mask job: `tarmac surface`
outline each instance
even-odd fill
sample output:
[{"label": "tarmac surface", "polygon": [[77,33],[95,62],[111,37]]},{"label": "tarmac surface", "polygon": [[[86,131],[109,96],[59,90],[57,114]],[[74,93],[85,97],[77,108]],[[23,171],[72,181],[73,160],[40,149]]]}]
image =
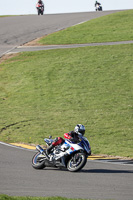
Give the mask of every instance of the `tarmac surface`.
[{"label": "tarmac surface", "polygon": [[34,51],[46,50],[55,49],[59,49],[74,48],[82,47],[91,46],[99,46],[114,45],[125,44],[129,44],[133,43],[133,41],[120,41],[118,42],[112,42],[98,43],[94,43],[82,44],[78,44],[62,45],[53,45],[37,46],[20,46],[15,48],[9,51],[11,52],[8,53],[17,53],[21,52]]},{"label": "tarmac surface", "polygon": [[46,35],[66,28],[79,23],[103,16],[113,13],[118,12],[117,10],[113,11],[93,12],[76,13],[62,14],[49,14],[41,16],[35,15],[14,16],[10,17],[1,17],[0,20],[0,57],[5,54],[9,52],[15,48],[20,46],[35,39]]},{"label": "tarmac surface", "polygon": [[35,153],[35,150],[25,149],[10,145],[2,143],[0,143],[0,161],[1,159],[0,168],[0,194],[6,194],[16,196],[59,196],[71,198],[100,199],[105,200],[103,199],[128,200],[133,200],[133,164],[121,163],[114,164],[114,163],[97,160],[89,160],[84,168],[80,172],[74,173],[68,171],[64,169],[50,168],[45,168],[42,170],[36,170],[32,168],[31,163],[32,158]]}]

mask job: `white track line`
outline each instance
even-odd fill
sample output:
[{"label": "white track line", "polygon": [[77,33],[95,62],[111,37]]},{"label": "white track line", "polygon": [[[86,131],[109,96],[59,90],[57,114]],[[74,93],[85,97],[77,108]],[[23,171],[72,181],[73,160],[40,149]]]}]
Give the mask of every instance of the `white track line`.
[{"label": "white track line", "polygon": [[36,151],[34,150],[25,148],[17,146],[10,144],[2,142],[0,142],[0,144],[11,147],[23,150],[32,151]]}]

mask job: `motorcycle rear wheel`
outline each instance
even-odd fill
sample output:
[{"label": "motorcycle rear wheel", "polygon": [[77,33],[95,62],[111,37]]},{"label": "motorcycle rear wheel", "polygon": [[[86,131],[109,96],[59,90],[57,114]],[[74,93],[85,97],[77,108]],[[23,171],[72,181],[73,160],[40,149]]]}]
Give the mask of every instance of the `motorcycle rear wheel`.
[{"label": "motorcycle rear wheel", "polygon": [[32,167],[36,169],[41,169],[45,168],[45,162],[43,156],[40,155],[43,155],[39,152],[38,152],[33,156],[32,161]]},{"label": "motorcycle rear wheel", "polygon": [[[68,162],[67,165],[67,169],[71,172],[76,172],[82,169],[85,165],[87,161],[87,158],[85,154],[83,153],[77,153],[72,157],[71,158]],[[74,161],[75,158],[74,158],[76,155],[76,160]]]},{"label": "motorcycle rear wheel", "polygon": [[40,9],[38,9],[38,15],[42,14],[41,13]]}]

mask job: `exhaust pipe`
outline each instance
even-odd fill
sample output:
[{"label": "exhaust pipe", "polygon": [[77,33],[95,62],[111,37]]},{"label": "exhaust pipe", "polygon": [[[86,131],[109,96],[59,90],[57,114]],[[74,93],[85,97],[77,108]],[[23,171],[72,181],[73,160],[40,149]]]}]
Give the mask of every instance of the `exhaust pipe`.
[{"label": "exhaust pipe", "polygon": [[39,145],[37,145],[36,148],[40,153],[43,153],[44,151],[44,149]]}]

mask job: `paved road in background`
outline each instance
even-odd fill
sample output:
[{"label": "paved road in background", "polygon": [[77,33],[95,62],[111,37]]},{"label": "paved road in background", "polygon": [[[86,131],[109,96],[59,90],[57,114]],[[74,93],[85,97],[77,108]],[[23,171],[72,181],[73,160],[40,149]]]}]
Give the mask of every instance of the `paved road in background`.
[{"label": "paved road in background", "polygon": [[64,14],[55,14],[39,16],[37,15],[22,16],[2,17],[0,19],[0,57],[7,52],[16,47],[33,40],[37,38],[51,33],[71,26],[86,21],[102,16],[117,12],[119,11],[105,11],[103,12],[92,12]]},{"label": "paved road in background", "polygon": [[0,194],[5,194],[19,196],[61,196],[71,198],[85,198],[102,199],[129,200],[133,200],[133,164],[130,165],[126,164],[116,164],[94,161],[88,161],[85,167],[80,172],[74,173],[64,170],[57,169],[51,168],[46,168],[43,170],[36,170],[32,168],[31,164],[31,160],[35,152],[11,147],[0,143]]}]

